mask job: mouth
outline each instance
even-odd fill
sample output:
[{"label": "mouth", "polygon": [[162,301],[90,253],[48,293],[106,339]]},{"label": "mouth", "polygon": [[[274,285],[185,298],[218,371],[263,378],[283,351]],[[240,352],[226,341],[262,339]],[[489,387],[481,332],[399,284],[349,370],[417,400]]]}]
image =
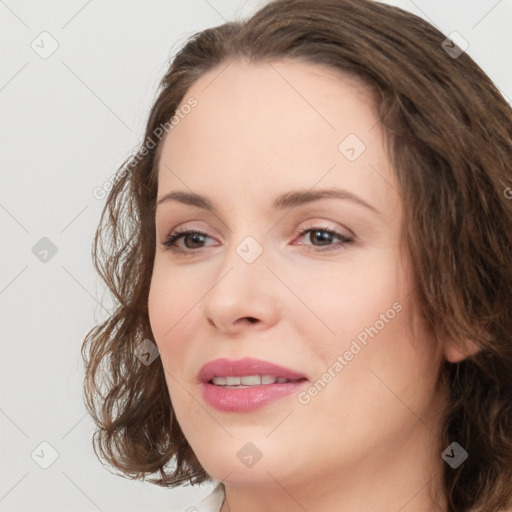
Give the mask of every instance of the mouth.
[{"label": "mouth", "polygon": [[203,366],[197,376],[205,402],[216,409],[226,412],[249,412],[290,395],[309,382],[307,376],[285,367],[265,361],[251,358],[246,358],[240,360],[218,359],[211,361]]}]

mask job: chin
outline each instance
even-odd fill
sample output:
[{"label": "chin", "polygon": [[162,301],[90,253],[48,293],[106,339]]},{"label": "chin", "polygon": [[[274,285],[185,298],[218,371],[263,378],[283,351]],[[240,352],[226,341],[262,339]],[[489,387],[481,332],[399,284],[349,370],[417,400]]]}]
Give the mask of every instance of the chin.
[{"label": "chin", "polygon": [[262,432],[258,435],[246,436],[237,436],[227,439],[222,443],[217,443],[215,449],[211,449],[214,443],[204,443],[201,449],[197,449],[192,445],[197,456],[204,469],[214,478],[227,484],[270,485],[275,485],[277,481],[281,483],[293,481],[299,475],[304,478],[304,470],[308,465],[303,448],[298,453],[297,448],[298,440],[293,440],[292,444],[295,448],[284,445],[277,439],[266,438],[268,431]]}]

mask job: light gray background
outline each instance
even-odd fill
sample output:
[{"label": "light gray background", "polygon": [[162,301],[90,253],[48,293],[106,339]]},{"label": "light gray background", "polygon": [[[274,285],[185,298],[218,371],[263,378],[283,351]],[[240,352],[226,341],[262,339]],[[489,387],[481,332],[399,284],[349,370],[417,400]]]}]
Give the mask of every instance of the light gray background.
[{"label": "light gray background", "polygon": [[[170,57],[192,33],[253,12],[262,1],[196,0],[28,1],[0,0],[1,68],[0,83],[1,123],[0,130],[1,158],[0,208],[2,261],[0,268],[1,346],[1,385],[0,408],[1,446],[0,511],[181,511],[211,491],[211,486],[171,490],[109,474],[96,458],[90,446],[94,425],[85,412],[82,396],[83,369],[79,350],[87,330],[106,317],[100,301],[108,308],[111,304],[91,263],[91,242],[105,201],[93,198],[93,189],[106,183],[142,137],[145,120]],[[402,0],[389,2],[430,20],[446,35],[457,30],[469,43],[468,51],[509,99],[512,95],[512,0]],[[51,239],[58,252],[44,264],[32,253],[32,247],[43,237]],[[59,455],[49,468],[43,470],[30,455],[36,449],[39,461],[49,460],[50,450],[39,444],[46,440]],[[51,48],[48,36],[39,36],[45,30],[60,46],[46,60],[30,47],[33,41],[43,52]]]}]

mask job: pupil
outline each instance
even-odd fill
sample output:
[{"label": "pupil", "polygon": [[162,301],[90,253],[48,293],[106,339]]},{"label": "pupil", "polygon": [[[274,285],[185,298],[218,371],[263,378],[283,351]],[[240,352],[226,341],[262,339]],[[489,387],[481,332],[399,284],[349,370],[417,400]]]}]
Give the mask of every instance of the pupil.
[{"label": "pupil", "polygon": [[333,236],[331,234],[325,231],[318,230],[311,233],[315,239],[316,238],[322,245],[327,245],[331,240],[329,239]]},{"label": "pupil", "polygon": [[193,244],[192,247],[187,242],[187,240],[193,239],[193,240],[192,244],[199,243],[201,243],[203,237],[204,236],[196,233],[194,234],[190,234],[185,237],[185,244],[187,248],[195,248]]}]

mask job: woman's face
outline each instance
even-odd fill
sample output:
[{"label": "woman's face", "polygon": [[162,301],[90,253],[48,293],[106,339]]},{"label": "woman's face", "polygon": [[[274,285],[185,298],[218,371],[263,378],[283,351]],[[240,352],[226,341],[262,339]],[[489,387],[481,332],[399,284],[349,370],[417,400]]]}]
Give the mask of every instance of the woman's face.
[{"label": "woman's face", "polygon": [[[164,141],[159,170],[158,199],[177,191],[183,195],[163,200],[156,209],[157,246],[149,299],[150,324],[160,353],[173,408],[183,432],[206,471],[225,483],[277,485],[290,489],[319,478],[326,487],[331,477],[346,483],[403,466],[404,484],[412,477],[411,461],[424,467],[428,457],[427,441],[437,427],[436,413],[444,395],[437,387],[439,367],[433,338],[422,323],[413,303],[415,286],[409,261],[400,250],[402,203],[395,177],[383,148],[383,133],[365,90],[329,68],[296,61],[257,65],[235,60],[201,77],[189,90],[182,105],[192,97],[197,101],[171,130]],[[197,232],[179,237],[165,246],[168,236],[177,229]],[[261,360],[252,364],[228,364],[247,358]],[[290,382],[272,382],[278,377],[288,378]]]}]

